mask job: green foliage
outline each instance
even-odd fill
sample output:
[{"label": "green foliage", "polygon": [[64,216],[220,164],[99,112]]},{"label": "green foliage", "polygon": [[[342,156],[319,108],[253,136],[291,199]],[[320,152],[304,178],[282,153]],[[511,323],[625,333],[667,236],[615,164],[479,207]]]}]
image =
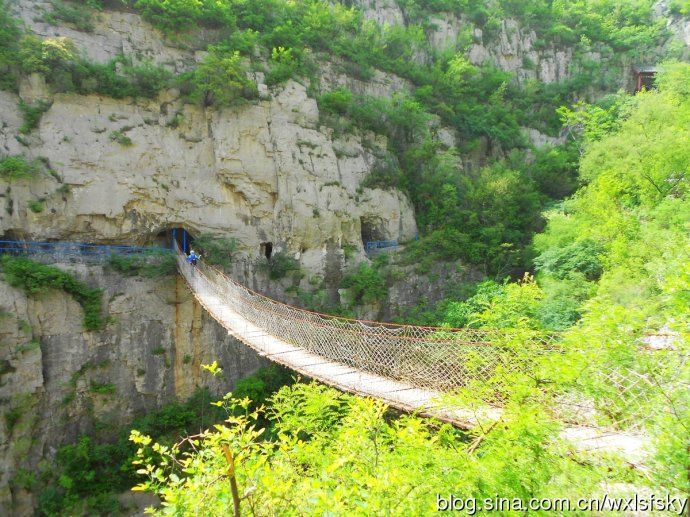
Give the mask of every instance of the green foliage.
[{"label": "green foliage", "polygon": [[[690,374],[682,358],[687,353],[690,324],[690,272],[688,268],[690,213],[688,206],[690,158],[685,143],[690,137],[690,96],[685,79],[690,73],[689,64],[667,63],[659,76],[659,91],[644,92],[622,102],[626,109],[587,121],[594,126],[581,137],[583,153],[580,172],[584,184],[573,197],[548,213],[548,230],[536,237],[538,283],[527,278],[520,283],[481,284],[475,294],[464,300],[445,300],[438,309],[442,324],[488,328],[564,330],[559,347],[563,352],[542,366],[543,383],[551,384],[562,396],[591,401],[601,424],[625,427],[632,420],[643,425],[656,441],[654,484],[662,489],[687,491],[687,441],[677,437],[686,435],[688,392],[677,380]],[[640,351],[641,344],[669,331],[673,336],[673,350]],[[603,131],[596,131],[597,120],[604,121]],[[582,105],[582,111],[598,112]]]},{"label": "green foliage", "polygon": [[127,255],[113,254],[108,257],[108,267],[125,275],[130,276],[138,275],[149,278],[157,278],[167,276],[174,275],[177,269],[177,264],[174,254],[167,252],[154,252],[144,255]]},{"label": "green foliage", "polygon": [[[117,430],[114,437],[108,433],[103,437],[82,435],[76,443],[63,446],[58,451],[54,467],[41,477],[48,477],[48,483],[39,494],[39,512],[44,515],[59,515],[81,513],[95,514],[116,513],[120,510],[117,501],[117,496],[137,483],[138,477],[132,464],[137,448],[129,439],[130,429],[136,428],[164,443],[175,443],[188,434],[206,429],[226,418],[227,412],[212,404],[208,390],[198,390],[187,402],[169,404],[135,419],[132,423]],[[252,396],[257,407],[282,386],[291,382],[289,372],[281,367],[274,365],[266,368],[261,368],[254,374],[238,381],[235,391],[238,397]],[[106,392],[112,392],[106,383]]]},{"label": "green foliage", "polygon": [[672,14],[681,15],[686,15],[690,14],[690,0],[671,0],[668,4],[668,9]]},{"label": "green foliage", "polygon": [[75,5],[59,0],[51,0],[52,11],[45,13],[43,20],[48,24],[56,25],[61,21],[69,24],[73,26],[78,30],[86,32],[92,32],[94,28],[93,25],[93,14],[89,6],[79,5]]},{"label": "green foliage", "polygon": [[184,115],[180,112],[179,111],[174,114],[174,115],[170,121],[166,123],[166,127],[170,127],[171,128],[176,129],[183,123],[185,119]]},{"label": "green foliage", "polygon": [[140,96],[147,98],[154,98],[161,91],[168,87],[172,81],[172,74],[166,69],[156,65],[152,62],[145,62],[135,66],[125,61],[125,65],[123,69],[123,74],[129,81],[131,91],[134,97]]},{"label": "green foliage", "polygon": [[6,281],[11,285],[22,289],[27,295],[35,296],[49,289],[60,289],[71,295],[82,307],[84,311],[84,327],[88,330],[97,330],[103,327],[104,319],[101,310],[102,291],[77,280],[70,274],[55,267],[38,263],[25,258],[3,255],[0,261]]},{"label": "green foliage", "polygon": [[29,491],[33,489],[37,482],[35,473],[23,468],[17,469],[17,472],[12,480],[12,484],[21,488]]},{"label": "green foliage", "polygon": [[256,408],[264,404],[270,396],[284,386],[292,383],[291,371],[275,363],[271,363],[268,367],[262,367],[254,374],[238,380],[233,391],[233,396],[239,399],[247,398],[252,401],[252,408]]},{"label": "green foliage", "polygon": [[[573,498],[590,492],[606,475],[576,461],[563,448],[558,439],[558,429],[541,411],[527,405],[507,412],[500,426],[483,436],[476,455],[469,443],[473,438],[450,427],[408,416],[389,418],[383,405],[370,399],[350,396],[316,384],[297,384],[280,390],[269,402],[268,413],[276,430],[268,440],[256,426],[262,412],[245,410],[250,402],[226,397],[222,403],[232,415],[225,424],[206,434],[195,451],[183,451],[160,444],[138,431],[133,431],[131,438],[139,447],[139,469],[147,478],[136,489],[157,492],[165,500],[166,511],[182,514],[197,512],[206,515],[224,515],[231,500],[229,483],[219,480],[219,474],[227,469],[222,447],[227,446],[236,457],[236,474],[240,494],[247,494],[241,503],[241,511],[289,515],[299,511],[312,516],[327,513],[335,515],[368,514],[426,515],[436,511],[436,494],[454,494],[458,497],[494,497],[498,493],[510,498],[550,497],[554,494]],[[174,468],[179,461],[183,468]]]},{"label": "green foliage", "polygon": [[211,234],[207,233],[199,236],[194,239],[193,246],[196,252],[209,264],[219,266],[227,271],[232,267],[234,254],[237,250],[238,244],[237,240],[233,238],[218,237]]},{"label": "green foliage", "polygon": [[[82,94],[97,93],[115,98],[134,97],[154,97],[162,90],[171,85],[172,74],[165,69],[147,61],[135,66],[129,59],[119,57],[107,63],[92,63],[81,58],[70,39],[63,37],[40,39],[30,34],[24,35],[15,22],[4,11],[0,19],[0,70],[4,69],[0,83],[0,88],[13,90],[17,90],[17,82],[21,74],[39,73],[44,75],[49,86],[56,92],[74,92]],[[75,12],[86,13],[83,8],[71,7]],[[28,125],[28,131],[36,125]]]},{"label": "green foliage", "polygon": [[94,393],[102,394],[106,394],[108,395],[116,393],[116,386],[112,383],[103,383],[92,381],[90,387],[90,391]]},{"label": "green foliage", "polygon": [[345,274],[341,282],[341,287],[349,289],[349,297],[354,305],[368,304],[378,302],[386,298],[388,293],[388,289],[385,277],[380,273],[380,267],[373,266],[365,262],[361,262],[355,271]]},{"label": "green foliage", "polygon": [[604,97],[595,105],[589,105],[581,101],[575,104],[572,109],[565,106],[560,107],[557,111],[566,130],[582,154],[584,143],[597,141],[619,128],[621,122],[624,118],[630,104],[629,97],[620,95]]},{"label": "green foliage", "polygon": [[580,278],[571,277],[574,281],[556,286],[549,285],[542,289],[528,274],[518,283],[499,283],[492,281],[485,281],[475,286],[473,294],[464,300],[444,299],[421,323],[455,327],[516,329],[523,328],[538,330],[562,330],[571,326],[580,317],[579,306],[592,293],[582,290],[581,285],[588,286],[587,282]]},{"label": "green foliage", "polygon": [[188,93],[189,99],[206,107],[213,105],[219,107],[229,106],[240,103],[248,99],[256,97],[257,91],[256,85],[246,77],[247,70],[238,51],[228,53],[219,48],[212,47],[209,53],[199,65],[195,71],[187,75],[185,83],[185,89]]},{"label": "green foliage", "polygon": [[190,28],[198,20],[201,10],[201,2],[197,1],[181,0],[139,0],[133,2],[134,6],[142,12],[144,18],[166,31],[172,31]]},{"label": "green foliage", "polygon": [[39,73],[49,76],[63,71],[69,67],[71,62],[75,59],[76,54],[76,50],[72,41],[67,38],[63,37],[40,39],[32,35],[26,35],[21,40],[18,54],[19,62],[24,73]]},{"label": "green foliage", "polygon": [[274,254],[264,262],[261,263],[261,267],[267,270],[270,280],[279,280],[287,276],[291,272],[300,273],[300,266],[299,261],[287,253],[285,252],[279,252]]},{"label": "green foliage", "polygon": [[21,37],[21,30],[18,23],[10,14],[9,9],[5,0],[0,0],[0,90],[17,91],[18,69],[18,57],[19,41]]},{"label": "green foliage", "polygon": [[234,24],[234,16],[229,3],[212,0],[127,0],[127,3],[141,11],[144,18],[168,33],[186,30],[194,27],[198,24],[213,27],[225,26]]},{"label": "green foliage", "polygon": [[133,145],[133,141],[121,130],[117,130],[110,133],[109,138],[112,141],[116,142],[124,147],[129,147]]},{"label": "green foliage", "polygon": [[43,212],[44,208],[45,208],[42,200],[30,200],[27,205],[30,210],[35,213],[39,213]]},{"label": "green foliage", "polygon": [[550,248],[535,259],[535,264],[538,270],[558,279],[563,280],[572,273],[580,273],[589,281],[597,280],[603,272],[603,268],[599,256],[603,251],[602,246],[591,239],[582,239],[564,247]]},{"label": "green foliage", "polygon": [[282,47],[272,48],[271,58],[269,62],[269,70],[266,76],[266,84],[270,86],[282,83],[297,75],[299,70],[301,69],[300,62],[295,56],[295,49],[287,48]]},{"label": "green foliage", "polygon": [[19,107],[22,113],[24,121],[19,130],[20,133],[27,134],[37,128],[44,113],[51,107],[51,103],[43,101],[39,101],[33,104],[28,104],[20,100]]},{"label": "green foliage", "polygon": [[319,109],[324,112],[343,115],[347,114],[354,100],[353,93],[349,90],[345,88],[341,88],[322,94],[318,99]]},{"label": "green foliage", "polygon": [[468,175],[458,178],[447,177],[442,161],[436,168],[438,177],[427,183],[417,183],[418,193],[416,197],[423,206],[419,220],[419,228],[427,232],[420,240],[409,245],[406,251],[408,262],[420,264],[422,272],[433,260],[453,260],[462,259],[470,263],[482,265],[486,273],[501,277],[510,272],[513,267],[524,262],[525,258],[523,248],[529,241],[533,232],[541,227],[542,222],[539,212],[544,199],[525,170],[515,169],[507,162],[483,168],[475,175]]},{"label": "green foliage", "polygon": [[9,156],[0,158],[0,178],[11,180],[34,177],[38,174],[40,170],[39,165],[35,162],[29,162],[24,156],[18,155],[20,156]]},{"label": "green foliage", "polygon": [[24,413],[24,407],[18,406],[13,408],[6,410],[4,417],[5,417],[5,423],[7,430],[7,434],[10,435]]}]

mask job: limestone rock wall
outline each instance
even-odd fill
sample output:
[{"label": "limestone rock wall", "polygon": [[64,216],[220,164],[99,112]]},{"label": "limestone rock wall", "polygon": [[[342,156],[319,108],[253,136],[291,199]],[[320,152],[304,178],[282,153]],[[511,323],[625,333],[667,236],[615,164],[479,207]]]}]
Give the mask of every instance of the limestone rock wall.
[{"label": "limestone rock wall", "polygon": [[[491,64],[513,74],[517,82],[523,84],[533,79],[546,83],[561,82],[570,78],[580,70],[579,59],[604,63],[603,72],[613,74],[613,79],[616,83],[607,90],[632,87],[631,67],[636,63],[623,61],[611,51],[604,52],[596,48],[576,54],[574,46],[556,44],[552,41],[541,41],[534,31],[524,26],[517,20],[509,18],[503,19],[494,34],[488,35],[469,20],[449,12],[433,14],[426,25],[427,38],[433,50],[441,51],[452,49],[466,52],[471,62],[477,65]],[[366,17],[383,24],[400,25],[420,22],[408,19],[407,14],[396,0],[352,0],[352,4],[361,9]],[[657,16],[668,17],[668,27],[676,39],[666,43],[678,46],[673,53],[686,58],[690,53],[690,24],[685,17],[669,13],[668,1],[660,0],[655,7]]]},{"label": "limestone rock wall", "polygon": [[[28,136],[18,134],[22,121],[18,109],[19,97],[0,91],[0,154],[23,154],[31,158],[40,157],[56,171],[59,179],[47,176],[30,182],[0,183],[7,210],[0,216],[0,233],[30,239],[78,240],[96,242],[145,243],[169,228],[184,227],[194,233],[211,232],[237,238],[243,251],[238,273],[250,282],[260,256],[260,242],[271,242],[275,252],[285,251],[298,258],[307,273],[324,274],[330,249],[354,246],[362,258],[361,218],[376,218],[383,222],[378,232],[388,239],[409,240],[417,233],[412,205],[402,192],[364,189],[360,186],[387,148],[385,139],[372,134],[337,137],[320,123],[316,101],[307,96],[306,87],[294,81],[269,92],[260,73],[255,76],[263,101],[218,112],[183,103],[174,89],[154,101],[117,100],[95,96],[51,95],[39,75],[30,76],[20,87],[20,98],[27,101],[46,100],[52,103],[38,129]],[[201,54],[195,51],[213,34],[197,34],[198,46],[191,39],[170,41],[135,13],[105,10],[96,15],[92,32],[79,31],[65,24],[54,26],[44,22],[44,14],[52,9],[50,1],[22,0],[11,4],[28,28],[41,37],[67,36],[88,59],[103,63],[122,54],[136,62],[150,60],[177,72],[191,69]],[[371,81],[357,81],[338,71],[336,62],[321,74],[324,88],[345,85],[368,95],[385,96],[410,87],[405,80],[378,71]],[[29,201],[41,199],[47,209],[38,214],[28,209]],[[122,146],[116,136],[130,138],[132,146]]]},{"label": "limestone rock wall", "polygon": [[[349,245],[362,249],[361,219],[372,214],[387,222],[380,229],[386,238],[405,240],[416,234],[413,208],[405,195],[397,191],[361,189],[361,184],[373,167],[386,142],[374,135],[333,137],[330,129],[320,126],[316,102],[307,96],[305,87],[292,81],[269,100],[221,111],[210,111],[181,102],[174,91],[156,101],[144,102],[62,94],[51,96],[52,104],[35,132],[17,141],[21,119],[18,108],[19,97],[0,91],[0,153],[40,158],[56,170],[59,180],[48,174],[34,180],[0,181],[7,208],[0,217],[0,232],[25,238],[142,244],[171,227],[185,227],[193,233],[211,232],[238,238],[247,257],[259,258],[260,242],[274,242],[274,250],[297,254],[308,271],[323,272],[326,244]],[[30,200],[44,199],[45,211],[36,214],[27,208]],[[131,139],[129,147],[117,142],[115,134]],[[360,197],[376,201],[360,204]]]},{"label": "limestone rock wall", "polygon": [[[471,62],[477,65],[490,63],[504,70],[514,73],[518,82],[534,79],[547,83],[561,81],[570,77],[573,54],[573,48],[559,48],[552,44],[544,48],[536,48],[537,35],[532,31],[520,26],[519,22],[513,19],[503,20],[496,36],[488,38],[468,20],[459,17],[451,13],[436,13],[429,21],[427,32],[428,41],[433,49],[441,51],[448,49],[459,49],[463,34],[467,32],[471,42],[469,47],[468,56]],[[354,0],[354,4],[363,11],[365,16],[380,23],[391,25],[399,25],[408,23],[404,12],[395,0]]]},{"label": "limestone rock wall", "polygon": [[13,10],[34,33],[41,37],[68,37],[91,61],[106,62],[123,55],[129,57],[136,63],[148,61],[165,66],[175,72],[187,71],[195,66],[196,56],[193,46],[181,47],[168,44],[161,33],[137,14],[126,12],[105,10],[96,14],[94,18],[93,30],[89,32],[81,31],[67,25],[52,25],[44,21],[44,14],[52,12],[51,2],[39,0],[15,0],[12,5]]},{"label": "limestone rock wall", "polygon": [[[82,309],[71,296],[61,291],[49,291],[37,297],[29,297],[0,280],[0,401],[4,417],[0,420],[0,513],[7,515],[31,514],[32,496],[12,481],[19,468],[35,472],[41,462],[49,461],[58,447],[74,441],[80,433],[90,432],[97,425],[115,430],[135,416],[174,400],[188,398],[198,387],[207,386],[214,394],[221,395],[232,389],[236,380],[256,370],[263,362],[254,352],[232,338],[202,310],[179,276],[158,280],[121,276],[92,265],[60,265],[91,285],[104,288],[104,310],[110,321],[103,331],[85,332],[82,326]],[[199,366],[218,360],[224,371],[222,378],[213,378]],[[113,393],[98,393],[92,388],[96,384],[113,384]]]}]

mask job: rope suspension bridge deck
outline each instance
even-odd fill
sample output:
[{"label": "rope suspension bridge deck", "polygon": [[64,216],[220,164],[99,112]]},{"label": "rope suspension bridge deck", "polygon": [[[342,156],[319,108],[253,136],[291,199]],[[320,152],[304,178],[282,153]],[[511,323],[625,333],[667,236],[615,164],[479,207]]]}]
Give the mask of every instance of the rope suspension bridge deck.
[{"label": "rope suspension bridge deck", "polygon": [[[304,310],[277,301],[250,290],[213,267],[200,263],[193,268],[177,248],[178,268],[199,304],[234,337],[263,356],[304,375],[346,392],[378,399],[395,408],[423,416],[429,416],[468,430],[480,422],[497,421],[503,411],[498,407],[465,408],[443,402],[444,392],[467,385],[473,380],[481,380],[528,367],[524,362],[525,354],[515,354],[512,346],[501,346],[501,340],[493,341],[503,333],[471,329],[451,329],[388,324],[343,318]],[[621,453],[630,458],[639,456],[646,438],[635,434],[585,427],[571,426],[564,429],[562,435],[579,450]],[[557,354],[551,337],[521,343],[535,353]]]},{"label": "rope suspension bridge deck", "polygon": [[195,268],[187,263],[185,255],[178,250],[178,266],[197,301],[233,336],[263,356],[302,374],[347,392],[379,399],[398,409],[436,418],[466,428],[475,425],[478,419],[497,419],[501,410],[488,406],[480,411],[443,407],[443,392],[465,385],[469,379],[487,377],[499,371],[509,371],[520,366],[511,350],[492,346],[489,332],[473,329],[449,329],[386,324],[331,316],[292,307],[252,291],[210,266],[199,263]]},{"label": "rope suspension bridge deck", "polygon": [[[559,346],[556,337],[536,332],[515,334],[505,330],[457,329],[390,324],[345,318],[308,311],[282,303],[250,290],[215,268],[201,262],[194,267],[187,263],[186,256],[174,241],[173,248],[120,246],[101,246],[78,243],[11,241],[0,241],[0,255],[27,255],[54,263],[70,263],[84,259],[102,261],[113,256],[137,256],[148,260],[174,253],[180,273],[197,301],[228,333],[263,356],[306,376],[347,392],[380,400],[395,408],[423,416],[430,416],[462,428],[471,428],[483,421],[496,421],[501,415],[500,402],[467,408],[445,398],[445,394],[463,388],[474,389],[514,374],[533,376],[545,364],[559,357]],[[646,437],[640,435],[591,427],[565,427],[562,434],[579,449],[638,454]]]}]

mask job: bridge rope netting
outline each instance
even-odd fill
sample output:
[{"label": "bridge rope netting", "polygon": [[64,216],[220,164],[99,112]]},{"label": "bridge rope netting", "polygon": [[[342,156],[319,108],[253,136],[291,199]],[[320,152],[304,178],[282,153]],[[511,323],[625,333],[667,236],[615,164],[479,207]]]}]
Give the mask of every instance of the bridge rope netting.
[{"label": "bridge rope netting", "polygon": [[250,290],[213,267],[199,263],[195,268],[187,263],[183,254],[178,254],[180,270],[201,303],[208,306],[210,300],[218,306],[206,308],[215,316],[224,305],[267,334],[328,360],[366,372],[406,383],[417,388],[439,391],[448,391],[466,386],[472,381],[483,381],[517,372],[527,372],[535,368],[535,360],[544,354],[556,351],[553,337],[535,332],[522,333],[466,328],[458,329],[388,324],[340,317],[304,310],[277,301]]},{"label": "bridge rope netting", "polygon": [[[607,351],[607,345],[581,346],[577,343],[560,343],[561,336],[527,328],[502,329],[449,328],[391,324],[346,318],[309,311],[274,300],[247,288],[214,267],[200,263],[192,268],[178,248],[178,267],[198,301],[231,334],[269,358],[297,371],[350,392],[379,398],[402,409],[415,410],[461,425],[472,420],[465,412],[446,409],[459,406],[452,397],[464,390],[485,408],[502,406],[519,381],[539,385],[558,385],[549,409],[553,415],[568,422],[618,428],[640,427],[655,412],[668,410],[663,394],[683,382],[675,374],[689,358],[673,349],[649,351],[642,347],[634,353],[635,361],[620,365],[617,352]],[[345,366],[367,378],[364,382],[339,382]],[[578,361],[576,378],[565,379],[553,374]],[[293,345],[274,354],[275,347],[261,345],[267,342]],[[408,391],[407,399],[395,395],[402,391]],[[300,351],[310,355],[300,363]],[[413,400],[408,392],[416,392],[417,399]],[[333,365],[344,365],[339,372]]]},{"label": "bridge rope netting", "polygon": [[[545,387],[552,392],[551,411],[564,421],[579,422],[584,418],[616,427],[636,427],[656,413],[668,411],[668,392],[690,390],[688,379],[678,374],[688,367],[690,358],[678,333],[641,335],[632,342],[616,335],[609,339],[601,336],[562,336],[529,328],[489,329],[429,327],[365,321],[313,312],[285,304],[250,290],[214,267],[201,263],[193,268],[175,243],[174,249],[56,242],[0,241],[0,256],[29,256],[43,262],[68,264],[85,261],[108,264],[119,257],[136,257],[154,266],[173,253],[178,267],[198,302],[232,335],[261,354],[302,374],[350,392],[379,398],[391,405],[407,410],[438,408],[441,394],[472,394],[475,400],[487,406],[501,406],[522,383]],[[450,407],[445,396],[440,405]],[[454,415],[447,420],[458,423]]]}]

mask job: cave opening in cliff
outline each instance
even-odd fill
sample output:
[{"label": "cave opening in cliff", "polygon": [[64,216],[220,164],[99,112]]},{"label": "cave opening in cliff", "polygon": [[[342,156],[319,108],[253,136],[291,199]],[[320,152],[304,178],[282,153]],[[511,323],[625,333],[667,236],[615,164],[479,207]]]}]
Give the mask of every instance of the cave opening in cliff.
[{"label": "cave opening in cliff", "polygon": [[173,228],[169,230],[168,229],[167,233],[169,237],[169,243],[172,244],[173,240],[176,241],[180,249],[184,251],[184,253],[188,254],[195,239],[193,235],[183,228]]},{"label": "cave opening in cliff", "polygon": [[381,228],[381,222],[373,219],[361,219],[361,233],[362,241],[365,246],[367,242],[385,240],[385,235]]},{"label": "cave opening in cliff", "polygon": [[273,248],[273,244],[270,242],[264,242],[260,244],[260,251],[262,255],[266,257],[267,260],[270,260],[272,255]]}]

